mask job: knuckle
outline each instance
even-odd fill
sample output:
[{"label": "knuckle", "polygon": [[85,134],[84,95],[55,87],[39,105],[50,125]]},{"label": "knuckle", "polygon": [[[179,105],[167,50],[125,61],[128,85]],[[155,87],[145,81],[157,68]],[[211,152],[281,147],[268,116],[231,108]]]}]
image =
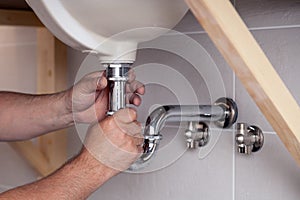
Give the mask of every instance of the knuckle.
[{"label": "knuckle", "polygon": [[131,139],[128,143],[130,147],[132,147],[136,146],[136,145],[133,139]]},{"label": "knuckle", "polygon": [[107,117],[107,118],[106,122],[108,126],[112,127],[116,126],[116,123],[114,118],[112,117]]},{"label": "knuckle", "polygon": [[137,116],[137,115],[136,111],[132,108],[125,108],[123,109],[122,109],[118,111],[117,112],[115,116],[117,120],[124,122],[129,123],[136,120]]},{"label": "knuckle", "polygon": [[132,124],[132,126],[130,130],[131,130],[131,134],[134,135],[138,136],[139,137],[142,131],[142,127],[139,123],[136,123]]},{"label": "knuckle", "polygon": [[139,138],[139,144],[143,144],[144,142],[144,138],[140,137],[142,138]]},{"label": "knuckle", "polygon": [[118,134],[118,138],[123,141],[126,141],[126,137],[127,137],[126,133],[125,133],[121,131],[120,131],[116,134]]}]

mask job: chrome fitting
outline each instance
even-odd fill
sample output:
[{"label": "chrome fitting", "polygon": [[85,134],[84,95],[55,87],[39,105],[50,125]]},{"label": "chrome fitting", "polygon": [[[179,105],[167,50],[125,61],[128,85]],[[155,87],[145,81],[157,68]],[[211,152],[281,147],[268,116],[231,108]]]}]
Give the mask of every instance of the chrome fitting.
[{"label": "chrome fitting", "polygon": [[252,153],[252,152],[256,152],[260,150],[262,148],[264,141],[264,136],[262,131],[259,127],[251,125],[249,125],[245,123],[238,123],[237,126],[237,133],[235,138],[236,138],[237,151],[242,154],[246,154],[248,155]]},{"label": "chrome fitting", "polygon": [[126,104],[126,83],[128,80],[128,73],[132,64],[130,63],[111,63],[107,64],[103,64],[106,69],[106,76],[108,81],[109,89],[109,110],[106,115],[111,115],[120,109],[125,108]]},{"label": "chrome fitting", "polygon": [[227,98],[224,97],[220,98],[213,104],[222,107],[224,111],[225,117],[224,117],[214,123],[219,127],[224,128],[228,128],[230,127],[236,122],[238,114],[238,109],[236,104],[231,98]]},{"label": "chrome fitting", "polygon": [[192,122],[188,122],[188,128],[185,132],[187,147],[190,149],[194,149],[205,146],[209,141],[210,136],[209,133],[209,128],[206,123],[202,122],[198,122],[190,121]]}]

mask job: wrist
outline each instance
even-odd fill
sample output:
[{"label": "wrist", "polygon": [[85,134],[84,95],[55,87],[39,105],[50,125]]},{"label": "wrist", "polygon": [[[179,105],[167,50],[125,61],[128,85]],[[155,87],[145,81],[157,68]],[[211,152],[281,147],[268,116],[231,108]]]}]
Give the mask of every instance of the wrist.
[{"label": "wrist", "polygon": [[110,168],[103,164],[95,158],[93,156],[84,146],[83,148],[77,157],[75,157],[73,161],[70,162],[71,165],[76,166],[79,170],[81,174],[83,179],[86,180],[86,185],[91,188],[97,189],[99,187],[108,180],[114,176],[118,173],[120,173],[115,170]]},{"label": "wrist", "polygon": [[59,99],[59,111],[60,119],[66,124],[66,128],[67,127],[74,125],[74,122],[72,108],[72,89],[69,89],[65,91],[56,94],[60,96]]},{"label": "wrist", "polygon": [[64,105],[63,107],[65,112],[65,113],[72,114],[72,99],[73,87],[63,92],[61,93],[63,93],[63,97],[62,101]]}]

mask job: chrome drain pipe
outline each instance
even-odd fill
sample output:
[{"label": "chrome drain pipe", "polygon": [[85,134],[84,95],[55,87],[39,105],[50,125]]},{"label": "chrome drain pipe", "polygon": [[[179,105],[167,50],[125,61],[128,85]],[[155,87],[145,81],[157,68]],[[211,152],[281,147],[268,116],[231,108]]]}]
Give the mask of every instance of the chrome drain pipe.
[{"label": "chrome drain pipe", "polygon": [[120,109],[125,108],[126,106],[126,83],[128,80],[128,73],[132,64],[130,63],[111,63],[107,64],[103,64],[104,67],[106,67],[106,76],[108,81],[109,91],[109,110],[106,115],[111,115],[113,114]]},{"label": "chrome drain pipe", "polygon": [[159,107],[152,112],[147,119],[144,134],[145,139],[144,144],[144,151],[142,156],[128,169],[132,171],[142,168],[147,165],[155,153],[158,147],[159,143],[162,138],[160,132],[166,122],[181,122],[202,121],[215,122],[216,125],[221,128],[227,128],[232,126],[236,122],[238,113],[237,105],[232,99],[228,98],[221,98],[216,101],[214,105],[168,105]]}]

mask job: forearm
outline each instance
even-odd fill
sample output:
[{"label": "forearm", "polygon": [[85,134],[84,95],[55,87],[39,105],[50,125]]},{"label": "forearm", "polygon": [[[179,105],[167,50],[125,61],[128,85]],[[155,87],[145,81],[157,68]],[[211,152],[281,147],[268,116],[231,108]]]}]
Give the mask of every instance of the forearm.
[{"label": "forearm", "polygon": [[110,178],[116,174],[115,171],[103,165],[88,154],[90,154],[85,150],[86,152],[81,153],[78,157],[68,163],[56,172],[48,177],[34,183],[19,187],[6,192],[0,195],[0,199],[37,199],[41,200],[48,199],[66,199],[70,200],[81,199],[85,199],[99,187]]},{"label": "forearm", "polygon": [[73,124],[72,113],[67,109],[65,99],[65,93],[60,93],[48,95],[32,95],[8,92],[0,92],[0,140],[4,141],[19,140],[27,139],[52,131],[67,127]]}]

